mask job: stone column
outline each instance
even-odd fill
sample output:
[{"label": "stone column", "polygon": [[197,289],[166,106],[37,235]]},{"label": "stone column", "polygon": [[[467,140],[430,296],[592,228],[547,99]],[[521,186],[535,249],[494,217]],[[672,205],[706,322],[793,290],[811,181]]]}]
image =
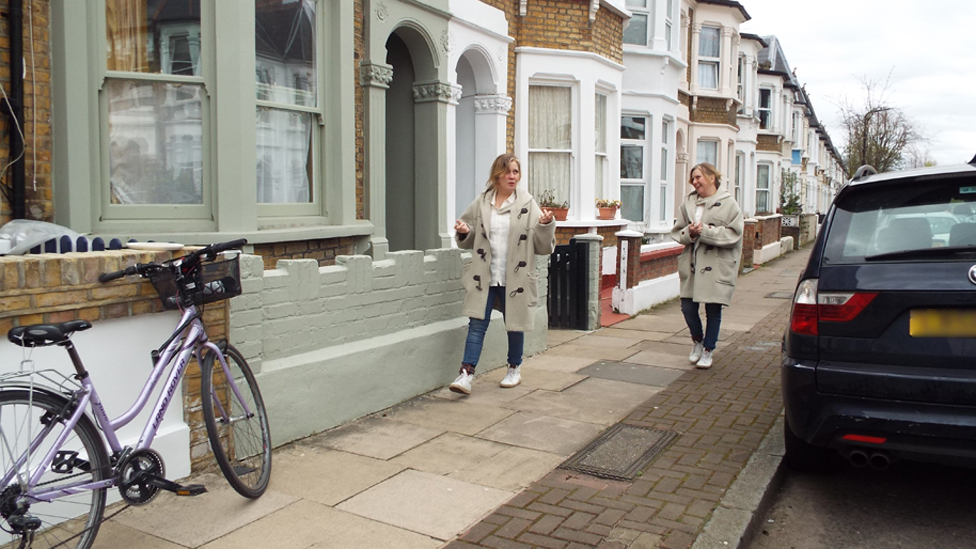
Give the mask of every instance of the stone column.
[{"label": "stone column", "polygon": [[366,131],[364,163],[365,217],[372,222],[376,230],[371,239],[373,260],[382,260],[389,250],[389,242],[386,236],[385,218],[386,182],[386,152],[385,148],[386,126],[386,92],[393,77],[392,66],[384,63],[371,63],[363,61],[360,66],[360,75],[361,85],[365,88],[364,99],[364,111]]},{"label": "stone column", "polygon": [[479,177],[487,176],[494,158],[506,151],[506,131],[507,117],[512,105],[512,99],[504,95],[476,95],[475,100],[475,142],[480,145],[488,144],[493,146],[478,146],[475,152],[475,162],[474,173]]},{"label": "stone column", "polygon": [[[452,235],[448,232],[453,223],[447,225],[448,170],[454,170],[451,156],[456,143],[454,139],[448,139],[448,127],[453,128],[456,118],[456,108],[461,95],[461,87],[448,82],[430,81],[413,84],[415,106],[416,188],[416,201],[415,226],[416,244],[419,249],[450,248],[452,244]],[[435,184],[428,184],[431,178],[435,179]],[[434,162],[430,165],[424,164],[430,161]]]},{"label": "stone column", "polygon": [[586,330],[597,330],[600,326],[601,315],[600,302],[600,292],[602,277],[600,270],[600,263],[602,252],[603,236],[587,233],[574,236],[575,240],[586,244],[589,248],[588,254],[589,262],[587,269],[587,284],[588,290],[587,305],[588,317]]},{"label": "stone column", "polygon": [[689,84],[690,92],[693,96],[699,91],[698,70],[699,45],[700,41],[701,24],[695,22],[690,29],[692,29],[691,50],[689,53],[690,66],[690,80]]}]

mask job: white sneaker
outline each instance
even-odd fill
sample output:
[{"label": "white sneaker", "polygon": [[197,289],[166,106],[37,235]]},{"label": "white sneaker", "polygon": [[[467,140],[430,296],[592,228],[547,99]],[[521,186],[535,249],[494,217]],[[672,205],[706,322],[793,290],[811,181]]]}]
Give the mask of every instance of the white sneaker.
[{"label": "white sneaker", "polygon": [[501,388],[511,388],[516,386],[520,384],[521,379],[520,372],[520,366],[516,366],[514,367],[509,367],[506,375],[500,383]]},{"label": "white sneaker", "polygon": [[689,360],[692,364],[698,362],[702,355],[704,349],[703,342],[694,342],[693,349],[689,355]]},{"label": "white sneaker", "polygon": [[697,368],[702,369],[707,369],[711,367],[713,359],[713,350],[703,349],[701,356],[696,365]]},{"label": "white sneaker", "polygon": [[462,372],[449,387],[451,391],[467,395],[470,395],[471,391],[471,385],[474,375],[466,372]]}]

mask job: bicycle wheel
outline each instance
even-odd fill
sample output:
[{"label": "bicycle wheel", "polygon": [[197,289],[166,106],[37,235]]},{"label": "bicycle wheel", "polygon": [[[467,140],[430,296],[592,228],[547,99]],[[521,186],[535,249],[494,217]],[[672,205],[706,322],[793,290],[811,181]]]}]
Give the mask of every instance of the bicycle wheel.
[{"label": "bicycle wheel", "polygon": [[[56,440],[66,430],[65,419],[60,416],[67,400],[59,396],[28,390],[0,390],[0,470],[5,478],[10,477],[0,491],[0,549],[21,547],[24,530],[33,530],[33,543],[25,545],[34,548],[64,547],[86,549],[91,546],[97,534],[103,515],[106,499],[106,489],[83,490],[47,501],[37,498],[40,491],[50,492],[104,479],[110,474],[109,460],[102,440],[92,421],[83,415],[67,437],[53,463],[34,486],[27,486],[27,475],[38,468],[40,462]],[[27,452],[31,442],[37,447]]]},{"label": "bicycle wheel", "polygon": [[[229,370],[230,381],[225,374],[214,352],[207,353],[201,370],[202,374],[201,392],[204,417],[212,450],[223,475],[238,493],[249,498],[257,498],[263,494],[270,480],[271,464],[271,447],[270,432],[266,410],[255,378],[244,358],[234,347],[228,345],[223,353]],[[233,390],[230,379],[237,390]]]}]

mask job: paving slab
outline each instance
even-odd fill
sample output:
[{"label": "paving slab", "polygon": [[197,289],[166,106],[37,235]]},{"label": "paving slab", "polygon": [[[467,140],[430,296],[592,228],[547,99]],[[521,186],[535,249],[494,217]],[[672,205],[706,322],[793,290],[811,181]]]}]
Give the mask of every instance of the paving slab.
[{"label": "paving slab", "polygon": [[674,333],[676,327],[684,326],[684,319],[680,312],[666,314],[651,314],[641,315],[615,325],[615,328],[657,332],[667,332]]},{"label": "paving slab", "polygon": [[477,485],[451,478],[418,471],[408,470],[340,504],[337,509],[443,540],[451,539],[473,522],[486,515],[513,496],[513,492]]},{"label": "paving slab", "polygon": [[232,489],[220,475],[208,474],[194,480],[206,485],[209,492],[193,497],[180,497],[164,492],[149,505],[129,508],[112,519],[123,525],[192,549],[198,548],[207,543],[241,528],[297,501],[296,497],[268,489],[259,499],[243,498]]},{"label": "paving slab", "polygon": [[626,349],[639,343],[643,340],[638,338],[631,339],[619,337],[610,337],[604,336],[601,331],[600,335],[594,334],[587,335],[574,341],[574,343],[593,347],[598,347],[621,348]]},{"label": "paving slab", "polygon": [[634,408],[655,394],[661,388],[633,383],[592,378],[588,379],[563,392],[536,391],[507,405],[520,411],[576,421],[608,426],[621,420]]},{"label": "paving slab", "polygon": [[552,349],[545,354],[533,356],[523,361],[522,368],[527,373],[537,369],[573,373],[599,360],[599,358],[579,357],[569,356],[565,355],[551,354]]},{"label": "paving slab", "polygon": [[[664,367],[682,370],[689,370],[694,369],[695,364],[689,362],[687,353],[682,356],[673,354],[654,351],[643,351],[623,361],[625,363],[631,363],[652,366]],[[688,351],[690,354],[690,346]]]},{"label": "paving slab", "polygon": [[329,449],[301,444],[277,453],[274,457],[273,472],[269,489],[327,505],[334,505],[398,473],[407,467],[396,463]]},{"label": "paving slab", "polygon": [[614,326],[603,329],[600,333],[601,336],[610,337],[617,337],[629,339],[637,339],[643,341],[660,341],[674,334],[673,332],[653,331],[645,331],[639,330],[618,328],[619,324]]},{"label": "paving slab", "polygon": [[403,469],[410,468],[435,474],[446,475],[470,468],[476,467],[504,451],[509,447],[499,443],[453,433],[446,433],[434,439],[414,448],[390,461]]},{"label": "paving slab", "polygon": [[[523,365],[522,370],[522,380],[519,386],[528,389],[542,389],[552,391],[561,391],[578,383],[585,379],[585,375],[533,368],[528,368]],[[500,369],[485,375],[485,381],[492,384],[495,390],[510,391],[499,387],[499,383],[507,373],[506,369]]]},{"label": "paving slab", "polygon": [[464,399],[454,402],[436,398],[424,397],[408,401],[389,410],[385,414],[387,419],[436,430],[448,431],[468,435],[473,435],[511,415],[505,408],[468,402]]},{"label": "paving slab", "polygon": [[587,358],[597,360],[622,360],[636,353],[637,349],[623,348],[595,347],[579,344],[574,341],[551,349],[547,351],[547,355],[580,358]]},{"label": "paving slab", "polygon": [[[157,549],[186,549],[182,546],[111,520],[102,524],[92,546],[93,549],[115,549],[122,548]],[[111,507],[106,510],[106,515],[110,515],[112,511]]]},{"label": "paving slab", "polygon": [[550,329],[547,333],[547,347],[554,347],[563,344],[585,335],[591,332],[572,330],[558,330]]},{"label": "paving slab", "polygon": [[581,370],[581,373],[592,377],[660,387],[665,387],[685,373],[678,369],[628,363],[602,361]]},{"label": "paving slab", "polygon": [[446,429],[437,429],[393,421],[378,417],[372,417],[363,419],[322,434],[315,442],[329,448],[380,459],[389,459],[444,433]]},{"label": "paving slab", "polygon": [[383,547],[402,549],[434,549],[442,545],[441,541],[425,535],[412,532],[331,508],[314,502],[303,500],[206,545],[203,549],[228,549],[311,548],[373,549]]},{"label": "paving slab", "polygon": [[606,427],[591,423],[575,421],[533,413],[519,412],[477,435],[480,438],[567,457],[587,444]]},{"label": "paving slab", "polygon": [[564,456],[540,451],[506,445],[503,451],[479,463],[448,475],[449,477],[480,485],[487,486],[509,491],[515,491],[525,488],[559,465],[563,461]]}]

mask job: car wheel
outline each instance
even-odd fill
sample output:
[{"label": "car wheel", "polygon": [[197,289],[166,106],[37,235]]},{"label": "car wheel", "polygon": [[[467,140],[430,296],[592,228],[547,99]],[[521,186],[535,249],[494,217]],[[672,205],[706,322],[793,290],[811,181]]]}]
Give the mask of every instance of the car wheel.
[{"label": "car wheel", "polygon": [[792,470],[803,472],[824,472],[828,470],[829,466],[830,450],[809,444],[801,438],[794,434],[788,422],[784,421],[785,462]]}]

